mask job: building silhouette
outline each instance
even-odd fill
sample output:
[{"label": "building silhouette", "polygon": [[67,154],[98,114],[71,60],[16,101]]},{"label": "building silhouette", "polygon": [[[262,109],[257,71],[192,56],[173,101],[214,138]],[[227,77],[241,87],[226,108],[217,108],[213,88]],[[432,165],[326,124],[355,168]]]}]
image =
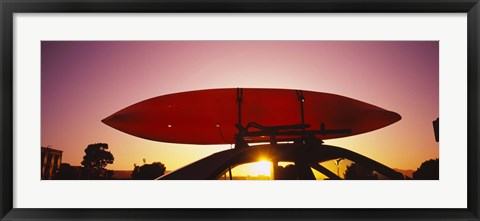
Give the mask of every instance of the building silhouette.
[{"label": "building silhouette", "polygon": [[52,179],[53,177],[58,171],[60,167],[62,159],[62,155],[63,151],[54,149],[47,147],[41,147],[41,179],[44,180],[48,179]]}]

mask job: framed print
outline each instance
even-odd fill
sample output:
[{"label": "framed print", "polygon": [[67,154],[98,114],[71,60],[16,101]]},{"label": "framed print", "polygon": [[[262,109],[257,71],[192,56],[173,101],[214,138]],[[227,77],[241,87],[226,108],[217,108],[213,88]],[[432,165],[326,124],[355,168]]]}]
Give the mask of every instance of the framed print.
[{"label": "framed print", "polygon": [[172,220],[177,219],[343,219],[433,219],[478,220],[478,83],[478,1],[421,1],[403,2],[341,1],[337,2],[319,1],[302,2],[286,1],[174,1],[112,1],[67,2],[59,1],[2,1],[2,117],[1,220],[136,219]]}]

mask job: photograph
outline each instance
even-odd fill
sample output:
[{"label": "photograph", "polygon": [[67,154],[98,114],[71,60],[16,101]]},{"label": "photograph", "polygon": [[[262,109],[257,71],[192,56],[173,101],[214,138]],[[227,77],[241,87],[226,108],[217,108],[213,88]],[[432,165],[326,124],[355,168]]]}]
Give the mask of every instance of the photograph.
[{"label": "photograph", "polygon": [[272,181],[285,180],[328,182],[332,180],[379,180],[441,180],[439,164],[439,41],[415,40],[350,41],[302,40],[181,40],[129,41],[45,40],[40,42],[41,87],[40,100],[41,170],[38,175],[44,183],[54,180],[110,180],[115,183],[124,180],[150,180],[155,183],[170,180],[216,180],[220,182],[260,180]]}]

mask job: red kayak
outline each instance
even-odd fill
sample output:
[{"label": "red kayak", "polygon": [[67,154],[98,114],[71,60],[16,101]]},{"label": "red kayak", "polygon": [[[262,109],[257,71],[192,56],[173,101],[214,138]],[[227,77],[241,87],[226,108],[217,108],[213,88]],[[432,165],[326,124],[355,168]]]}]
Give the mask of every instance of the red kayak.
[{"label": "red kayak", "polygon": [[[282,125],[310,125],[304,131],[317,131],[324,128],[332,130],[347,129],[349,133],[314,133],[315,137],[321,140],[350,136],[369,132],[393,124],[401,119],[400,115],[373,105],[346,97],[327,93],[286,89],[236,88],[229,88],[225,89],[213,89],[176,93],[156,97],[139,102],[123,109],[102,120],[102,122],[116,129],[135,136],[151,140],[172,143],[195,144],[235,144],[235,134],[239,133],[239,129],[235,125],[239,123],[243,126],[251,122],[267,127]],[[268,141],[269,138],[260,136],[257,141]]]}]

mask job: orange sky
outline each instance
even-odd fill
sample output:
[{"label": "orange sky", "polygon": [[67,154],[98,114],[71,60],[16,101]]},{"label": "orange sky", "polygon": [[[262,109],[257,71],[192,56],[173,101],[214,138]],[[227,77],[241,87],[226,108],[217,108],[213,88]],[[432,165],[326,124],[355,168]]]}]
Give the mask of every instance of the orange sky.
[{"label": "orange sky", "polygon": [[300,89],[338,94],[369,103],[399,113],[403,119],[390,126],[368,133],[345,138],[326,140],[326,144],[344,147],[374,159],[390,167],[415,170],[423,161],[439,157],[438,143],[434,140],[432,123],[439,115],[438,41],[419,42],[360,42],[310,41],[167,41],[123,42],[61,42],[49,41],[42,43],[41,145],[63,150],[63,162],[80,166],[86,145],[101,142],[108,143],[115,160],[108,168],[118,170],[132,170],[134,163],[141,164],[144,157],[148,163],[159,161],[165,164],[168,170],[173,170],[218,151],[231,148],[231,145],[189,145],[155,142],[135,137],[116,130],[102,123],[102,119],[123,108],[146,99],[175,92],[214,88],[244,87]]}]

